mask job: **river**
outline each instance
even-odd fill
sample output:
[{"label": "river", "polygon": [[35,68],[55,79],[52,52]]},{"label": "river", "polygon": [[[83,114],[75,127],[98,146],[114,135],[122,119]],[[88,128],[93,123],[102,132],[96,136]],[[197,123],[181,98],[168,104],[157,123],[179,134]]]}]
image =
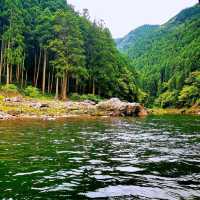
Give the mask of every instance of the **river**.
[{"label": "river", "polygon": [[78,119],[62,121],[5,121],[0,122],[0,199],[70,199],[74,200],[95,199],[123,200],[142,199],[167,199],[171,200],[186,199],[200,199],[200,118],[192,116],[176,116],[168,115],[166,116],[149,116],[145,118],[84,119]]}]

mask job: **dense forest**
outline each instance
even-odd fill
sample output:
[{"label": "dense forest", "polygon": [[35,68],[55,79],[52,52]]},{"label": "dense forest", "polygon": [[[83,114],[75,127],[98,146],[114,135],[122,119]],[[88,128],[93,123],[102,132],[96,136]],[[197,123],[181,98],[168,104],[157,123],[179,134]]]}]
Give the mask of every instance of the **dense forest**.
[{"label": "dense forest", "polygon": [[81,14],[74,10],[73,6],[68,4],[65,0],[48,0],[44,1],[36,0],[0,0],[0,86],[15,84],[21,91],[25,91],[27,87],[38,88],[43,95],[55,95],[56,99],[67,99],[69,95],[77,94],[81,95],[86,94],[91,94],[100,96],[105,98],[116,97],[130,101],[136,101],[145,102],[149,105],[156,105],[164,107],[174,107],[191,106],[195,104],[200,104],[200,4],[196,5],[183,11],[163,25],[145,25],[131,32],[125,37],[116,40],[118,48],[122,53],[118,51],[110,32],[105,26],[103,21],[91,21],[89,11],[85,8]]},{"label": "dense forest", "polygon": [[148,95],[148,105],[156,105],[164,107],[177,107],[199,105],[200,103],[200,5],[198,4],[190,8],[184,10],[166,23],[160,26],[145,25],[131,32],[123,38],[116,40],[117,45],[120,50],[131,58],[133,66],[137,69],[141,78],[140,81],[140,85]]},{"label": "dense forest", "polygon": [[84,94],[95,94],[106,98],[114,96],[131,101],[137,101],[143,94],[136,85],[137,79],[137,75],[128,59],[120,54],[109,31],[104,25],[103,21],[91,21],[87,8],[81,13],[76,12],[72,6],[67,4],[65,0],[47,0],[43,1],[39,0],[0,0],[0,80],[1,84],[14,84],[23,89],[30,85],[41,90],[43,94],[54,94],[56,98],[67,99],[68,95],[73,93]]}]

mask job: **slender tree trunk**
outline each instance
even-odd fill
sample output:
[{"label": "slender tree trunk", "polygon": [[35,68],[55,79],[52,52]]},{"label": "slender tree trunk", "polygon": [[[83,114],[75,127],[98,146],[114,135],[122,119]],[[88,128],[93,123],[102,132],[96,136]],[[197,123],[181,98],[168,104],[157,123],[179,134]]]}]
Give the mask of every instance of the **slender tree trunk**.
[{"label": "slender tree trunk", "polygon": [[46,84],[45,86],[46,82],[46,79],[45,81],[46,77],[46,73],[47,61],[47,50],[44,50],[44,59],[43,68],[43,72],[42,87],[42,93],[45,94],[45,88]]},{"label": "slender tree trunk", "polygon": [[34,86],[36,82],[36,78],[37,64],[37,56],[35,51],[35,55],[34,66],[34,73],[33,84]]},{"label": "slender tree trunk", "polygon": [[12,65],[10,65],[10,83],[12,83],[12,78],[13,70]]},{"label": "slender tree trunk", "polygon": [[17,82],[19,82],[19,78],[20,70],[20,65],[18,63],[16,71],[16,78]]},{"label": "slender tree trunk", "polygon": [[22,68],[21,73],[21,89],[23,87],[24,81],[24,70]]},{"label": "slender tree trunk", "polygon": [[25,88],[27,86],[28,76],[28,72],[26,70],[25,77]]},{"label": "slender tree trunk", "polygon": [[23,63],[21,69],[21,89],[23,87],[24,83],[24,71],[25,61],[23,59]]},{"label": "slender tree trunk", "polygon": [[63,78],[62,92],[62,99],[65,100],[67,99],[67,93],[68,83],[67,85],[68,81],[68,77],[67,72],[65,72]]},{"label": "slender tree trunk", "polygon": [[101,88],[99,86],[98,91],[98,95],[101,96]]},{"label": "slender tree trunk", "polygon": [[9,78],[10,73],[9,69],[10,69],[8,62],[7,65],[7,75],[6,84],[8,85],[10,82],[10,76]]},{"label": "slender tree trunk", "polygon": [[39,58],[37,70],[36,78],[35,82],[35,86],[36,88],[38,84],[38,80],[40,71],[41,60],[42,52],[40,48]]},{"label": "slender tree trunk", "polygon": [[59,79],[60,78],[56,77],[56,90],[55,99],[58,100],[59,90]]},{"label": "slender tree trunk", "polygon": [[95,87],[95,80],[93,78],[93,80],[92,87],[93,85],[92,90],[92,94],[95,95],[96,88]]},{"label": "slender tree trunk", "polygon": [[[6,68],[7,64],[6,55],[5,58],[3,54],[3,74],[5,77],[7,72],[7,66]],[[3,53],[6,51],[7,44],[5,42],[4,47]]]},{"label": "slender tree trunk", "polygon": [[5,68],[6,64],[6,58],[3,58],[3,66],[2,73],[5,77],[6,73],[6,66]]},{"label": "slender tree trunk", "polygon": [[1,45],[1,49],[0,62],[0,84],[2,81],[2,77],[3,63],[3,54],[4,44],[3,39]]},{"label": "slender tree trunk", "polygon": [[78,93],[78,85],[79,83],[78,78],[76,78],[75,83],[75,92]]},{"label": "slender tree trunk", "polygon": [[51,94],[52,92],[53,85],[54,77],[54,73],[52,73],[51,78],[50,91]]},{"label": "slender tree trunk", "polygon": [[89,80],[88,89],[88,93],[92,93],[92,80],[93,79]]},{"label": "slender tree trunk", "polygon": [[69,93],[70,89],[70,78],[67,74],[67,90]]},{"label": "slender tree trunk", "polygon": [[[10,66],[7,60],[7,73],[6,84],[8,85],[10,82]],[[8,49],[10,49],[10,41],[8,44]]]},{"label": "slender tree trunk", "polygon": [[48,93],[50,93],[50,87],[51,77],[51,73],[49,71],[48,78]]},{"label": "slender tree trunk", "polygon": [[82,90],[82,94],[86,93],[85,92],[85,85],[83,85]]}]

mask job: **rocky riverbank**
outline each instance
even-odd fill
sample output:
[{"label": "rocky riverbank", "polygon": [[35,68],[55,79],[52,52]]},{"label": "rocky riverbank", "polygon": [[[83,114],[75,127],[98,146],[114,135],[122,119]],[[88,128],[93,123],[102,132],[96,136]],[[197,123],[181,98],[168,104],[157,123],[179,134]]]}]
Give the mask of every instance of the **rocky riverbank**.
[{"label": "rocky riverbank", "polygon": [[188,107],[178,109],[176,108],[165,108],[167,109],[158,108],[148,109],[148,113],[154,115],[170,115],[168,114],[175,115],[196,115],[200,116],[200,107],[198,105],[194,105],[194,106],[187,108]]},{"label": "rocky riverbank", "polygon": [[0,120],[28,119],[57,120],[55,119],[64,118],[84,116],[95,116],[93,117],[99,116],[114,117],[137,116],[144,116],[148,115],[147,110],[141,105],[137,103],[131,103],[122,101],[116,98],[112,98],[112,99],[99,102],[98,104],[92,101],[87,100],[82,102],[66,101],[66,102],[50,100],[49,101],[45,100],[46,101],[31,99],[24,98],[20,96],[19,97],[7,98],[3,99],[0,103]]}]

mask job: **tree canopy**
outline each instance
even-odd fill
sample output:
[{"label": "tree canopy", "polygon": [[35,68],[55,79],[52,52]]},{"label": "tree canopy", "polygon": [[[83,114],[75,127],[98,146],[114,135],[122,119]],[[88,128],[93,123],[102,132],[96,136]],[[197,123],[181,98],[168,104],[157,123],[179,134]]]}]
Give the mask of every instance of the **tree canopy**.
[{"label": "tree canopy", "polygon": [[110,97],[115,96],[127,100],[136,101],[139,99],[141,91],[136,85],[136,79],[137,75],[128,59],[120,54],[116,48],[115,43],[109,31],[102,22],[90,21],[89,13],[86,8],[82,14],[75,11],[71,5],[67,4],[65,0],[47,0],[43,1],[37,0],[2,0],[0,3],[0,45],[1,49],[0,60],[0,82],[8,84],[14,83],[23,88],[29,85],[36,87],[42,90],[43,94],[48,93],[55,94],[56,98],[66,99],[70,93],[89,94],[97,94],[103,97]]},{"label": "tree canopy", "polygon": [[182,106],[193,105],[199,102],[199,96],[195,94],[200,90],[199,85],[189,85],[187,80],[191,77],[194,77],[200,70],[200,5],[198,4],[190,8],[184,10],[165,24],[158,26],[145,25],[133,31],[124,38],[117,40],[118,48],[132,59],[132,64],[138,71],[140,78],[140,84],[144,91],[149,94],[148,103],[150,105],[155,103],[163,107]]}]

